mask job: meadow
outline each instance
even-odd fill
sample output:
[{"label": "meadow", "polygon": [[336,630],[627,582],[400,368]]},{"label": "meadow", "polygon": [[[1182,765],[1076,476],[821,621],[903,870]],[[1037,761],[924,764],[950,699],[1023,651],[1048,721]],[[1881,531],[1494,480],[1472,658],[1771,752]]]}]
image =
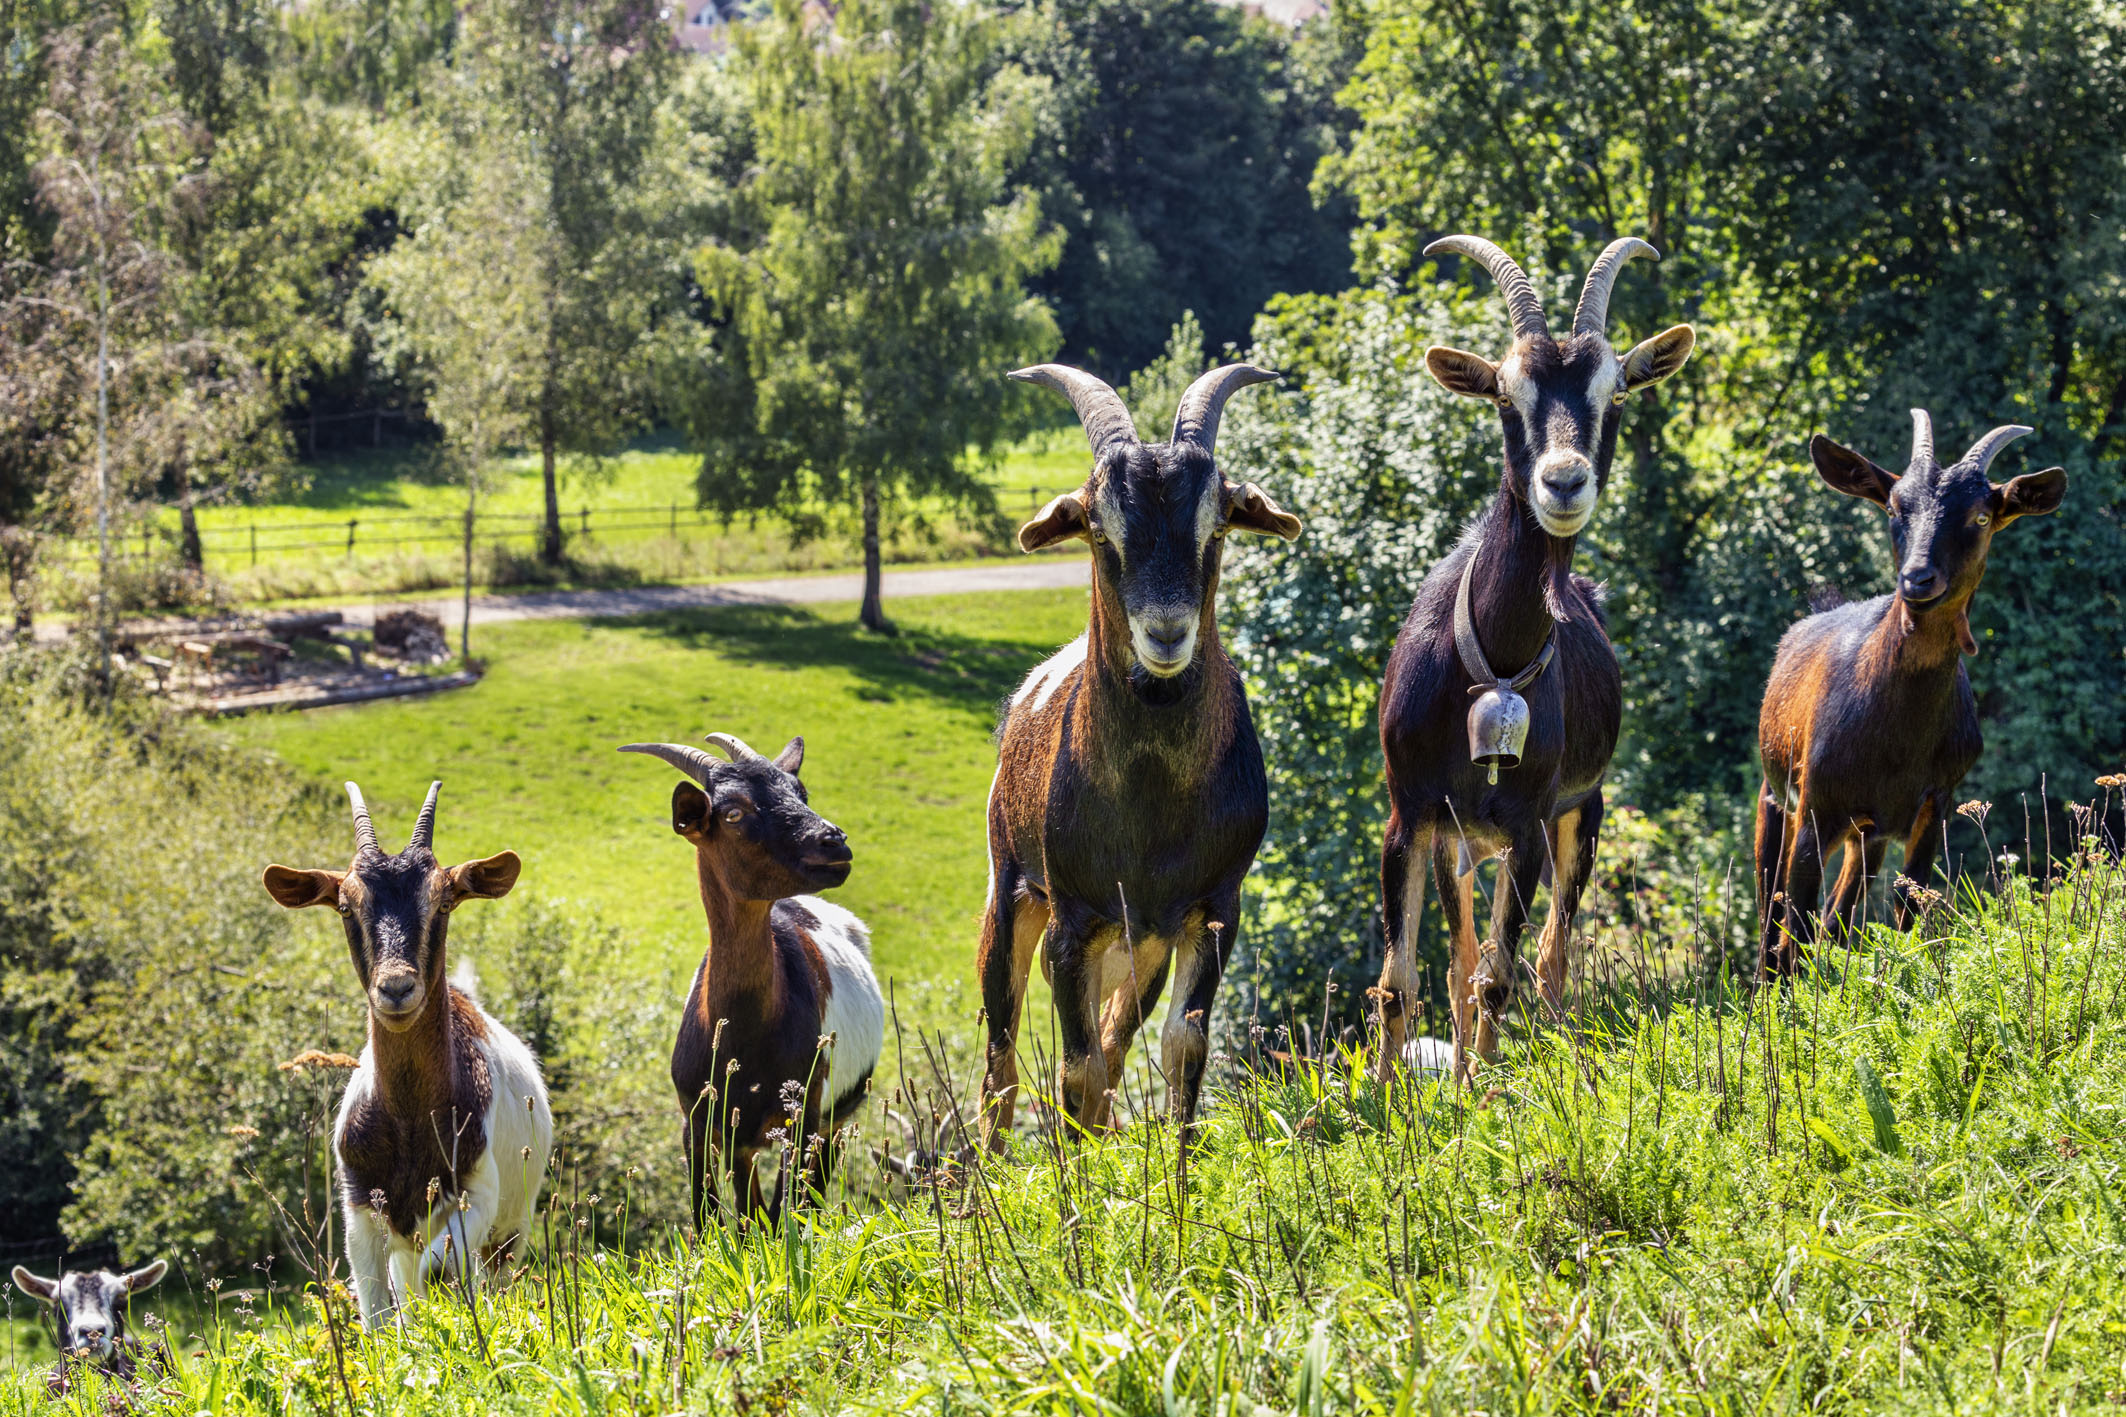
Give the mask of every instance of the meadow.
[{"label": "meadow", "polygon": [[[2117,947],[2126,882],[2115,855],[2086,843],[2064,874],[1942,900],[1910,936],[1878,928],[1782,987],[1751,990],[1704,972],[1662,975],[1624,958],[1586,970],[1571,1020],[1518,1026],[1501,1062],[1467,1089],[1428,1079],[1382,1091],[1353,1052],[1252,1076],[1227,1068],[1187,1161],[1158,1120],[1070,1148],[1048,1132],[1020,1137],[1008,1156],[927,1174],[882,1207],[841,1203],[764,1228],[638,1234],[629,1250],[573,1243],[574,1221],[626,1198],[558,1195],[542,1252],[499,1294],[430,1299],[396,1329],[361,1335],[341,1290],[270,1296],[176,1330],[169,1369],[130,1398],[133,1410],[193,1414],[802,1412],[1292,1414],[1460,1412],[2070,1412],[2126,1401],[2126,1216],[2119,1201],[2119,1101],[2126,1083],[2126,962]],[[101,1412],[114,1397],[93,1378],[48,1408],[41,1373],[18,1370],[0,1380],[6,1410]],[[969,1080],[940,1071],[883,1104],[949,1119]]]},{"label": "meadow", "polygon": [[[337,451],[301,465],[295,480],[197,509],[208,587],[185,587],[173,568],[179,521],[175,508],[159,507],[116,543],[126,593],[145,601],[203,594],[227,602],[283,602],[449,589],[463,583],[462,532],[467,490],[427,445]],[[726,520],[695,508],[700,456],[668,437],[645,439],[604,459],[562,463],[558,484],[568,561],[548,567],[537,556],[545,496],[536,454],[500,456],[483,468],[474,574],[478,588],[696,582],[751,575],[834,571],[862,565],[860,538],[849,507],[818,506],[815,533],[794,538],[790,519],[769,513]],[[881,552],[890,563],[948,562],[1016,552],[1007,535],[1018,517],[1084,477],[1084,439],[1074,428],[1039,431],[1001,449],[975,472],[996,497],[999,517],[976,516],[929,498],[893,506]],[[48,562],[48,601],[72,609],[89,591],[94,565],[94,539],[76,537]]]}]

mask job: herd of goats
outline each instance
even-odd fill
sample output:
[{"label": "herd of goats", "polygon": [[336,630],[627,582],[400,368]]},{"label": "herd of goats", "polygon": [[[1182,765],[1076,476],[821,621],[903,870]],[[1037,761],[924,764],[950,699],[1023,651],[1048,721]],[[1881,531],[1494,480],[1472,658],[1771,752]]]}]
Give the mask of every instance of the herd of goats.
[{"label": "herd of goats", "polygon": [[[1049,502],[1018,534],[1027,552],[1070,538],[1090,543],[1093,568],[1088,631],[1033,671],[1005,706],[987,815],[989,887],[976,959],[987,1029],[981,1141],[998,1148],[1013,1123],[1020,1013],[1037,947],[1052,988],[1060,1046],[1058,1108],[1086,1131],[1104,1127],[1127,1047],[1173,977],[1160,1057],[1176,1120],[1194,1122],[1207,1058],[1207,1020],[1235,938],[1243,887],[1268,822],[1267,778],[1240,677],[1218,639],[1215,602],[1224,537],[1234,530],[1294,540],[1302,525],[1255,484],[1225,478],[1212,456],[1222,409],[1232,393],[1275,375],[1240,363],[1205,373],[1182,397],[1169,442],[1145,444],[1117,392],[1085,371],[1047,364],[1013,374],[1069,397],[1094,453],[1084,485]],[[1504,291],[1516,338],[1502,361],[1435,346],[1425,366],[1450,392],[1496,404],[1505,452],[1497,496],[1420,587],[1390,657],[1378,705],[1390,803],[1380,866],[1387,945],[1376,1001],[1380,1077],[1434,1056],[1436,1040],[1405,1037],[1420,985],[1414,944],[1428,866],[1450,933],[1451,1064],[1457,1079],[1496,1054],[1498,1025],[1519,985],[1519,937],[1540,884],[1552,891],[1532,978],[1546,1011],[1561,1008],[1569,943],[1604,817],[1603,778],[1621,728],[1621,680],[1595,585],[1570,567],[1610,472],[1623,404],[1686,364],[1695,332],[1680,324],[1617,354],[1605,334],[1611,286],[1628,260],[1657,253],[1637,238],[1612,241],[1587,275],[1568,336],[1554,337],[1522,268],[1490,241],[1451,235],[1426,248],[1478,261]],[[1949,466],[1937,460],[1928,414],[1915,409],[1913,448],[1901,474],[1818,435],[1809,455],[1829,486],[1884,508],[1898,563],[1892,592],[1804,618],[1781,641],[1762,705],[1755,850],[1765,976],[1792,972],[1817,931],[1824,859],[1842,857],[1824,919],[1851,929],[1892,837],[1906,846],[1894,923],[1905,929],[1958,785],[1981,753],[1978,713],[1961,657],[1975,650],[1967,615],[1994,535],[2015,518],[2055,511],[2066,487],[2059,467],[1990,483],[1987,468],[2024,426],[1994,428]],[[444,1273],[473,1280],[528,1230],[553,1138],[538,1060],[445,974],[447,918],[464,900],[507,895],[521,868],[512,851],[444,868],[431,850],[438,787],[432,786],[404,851],[385,854],[358,788],[349,782],[357,851],[345,871],[266,867],[263,886],[281,906],[336,909],[369,1007],[368,1043],[345,1091],[334,1134],[356,1304],[372,1327]],[[709,734],[721,757],[684,744],[628,744],[676,768],[671,827],[692,846],[710,943],[690,988],[672,1057],[697,1220],[715,1206],[727,1179],[740,1212],[779,1216],[786,1193],[823,1194],[837,1130],[864,1099],[884,1041],[884,1010],[863,922],[812,894],[844,883],[853,860],[846,836],[809,806],[800,737],[771,759],[729,734]],[[15,1280],[58,1310],[64,1343],[93,1354],[119,1351],[124,1296],[161,1278],[161,1266]],[[1476,936],[1474,874],[1491,857],[1501,860],[1488,939]],[[760,1165],[779,1150],[788,1157],[768,1189]]]}]

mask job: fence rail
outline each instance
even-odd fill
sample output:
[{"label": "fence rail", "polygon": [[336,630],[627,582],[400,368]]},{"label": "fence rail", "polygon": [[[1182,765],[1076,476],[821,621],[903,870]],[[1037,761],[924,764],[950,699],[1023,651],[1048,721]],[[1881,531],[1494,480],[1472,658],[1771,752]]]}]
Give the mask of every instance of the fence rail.
[{"label": "fence rail", "polygon": [[[463,513],[377,513],[346,517],[201,527],[202,556],[210,566],[257,565],[261,559],[305,552],[334,552],[350,559],[363,550],[463,545],[466,518]],[[563,535],[593,539],[601,535],[636,537],[662,532],[676,539],[682,528],[693,531],[726,525],[725,517],[715,511],[673,503],[664,506],[640,505],[597,507],[582,505],[561,515]],[[543,512],[479,512],[474,515],[473,539],[489,544],[521,537],[536,547],[544,532]],[[113,560],[125,562],[148,560],[175,544],[178,533],[174,526],[153,522],[113,536]],[[72,566],[98,557],[97,541],[91,536],[41,536],[47,558]],[[1061,489],[1030,485],[1024,489],[1029,516]],[[998,488],[999,507],[1016,504],[1019,488]]]}]

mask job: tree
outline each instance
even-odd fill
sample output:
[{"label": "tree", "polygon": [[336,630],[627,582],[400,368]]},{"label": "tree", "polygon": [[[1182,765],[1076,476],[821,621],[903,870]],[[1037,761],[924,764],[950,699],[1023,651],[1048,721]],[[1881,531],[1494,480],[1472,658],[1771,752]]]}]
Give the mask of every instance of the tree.
[{"label": "tree", "polygon": [[649,336],[659,310],[679,289],[651,214],[632,198],[657,131],[656,116],[679,57],[660,9],[637,0],[481,0],[465,8],[457,78],[473,124],[484,131],[517,133],[517,172],[539,202],[537,372],[532,438],[540,453],[546,505],[541,557],[557,564],[564,554],[557,485],[557,457],[602,455],[645,422],[650,408]]},{"label": "tree", "polygon": [[1011,52],[1029,71],[1050,79],[1053,95],[1021,171],[1066,237],[1058,265],[1029,282],[1057,311],[1065,357],[1119,380],[1158,355],[1168,330],[1187,309],[1198,313],[1214,349],[1247,339],[1251,320],[1274,293],[1332,291],[1348,281],[1352,204],[1339,192],[1309,195],[1317,161],[1351,124],[1334,96],[1348,75],[1351,54],[1339,25],[1322,19],[1293,30],[1207,0],[1046,0],[1013,33]]},{"label": "tree", "polygon": [[968,466],[1008,430],[1017,401],[1002,375],[1045,356],[1057,339],[1047,307],[1024,291],[1027,278],[1054,261],[1057,242],[1043,232],[1034,195],[1008,189],[1008,174],[1031,140],[1038,88],[1016,67],[996,68],[997,23],[966,6],[927,7],[916,0],[849,0],[828,21],[793,0],[778,0],[773,17],[741,29],[738,40],[759,162],[743,194],[758,239],[744,247],[712,239],[696,260],[703,288],[729,317],[750,390],[748,417],[711,443],[699,484],[703,503],[729,512],[764,505],[796,511],[814,499],[855,500],[861,509],[865,562],[864,625],[887,630],[879,593],[881,503],[888,494],[941,495],[980,506],[989,496]]}]

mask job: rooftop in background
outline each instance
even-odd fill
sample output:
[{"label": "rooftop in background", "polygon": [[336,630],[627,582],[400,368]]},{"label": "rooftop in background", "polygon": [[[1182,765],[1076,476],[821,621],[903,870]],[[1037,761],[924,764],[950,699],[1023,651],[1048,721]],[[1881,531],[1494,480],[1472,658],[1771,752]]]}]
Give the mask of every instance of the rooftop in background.
[{"label": "rooftop in background", "polygon": [[[694,53],[717,54],[728,49],[730,24],[736,19],[763,12],[767,7],[761,0],[682,0],[674,9],[674,30],[681,47]],[[1329,12],[1328,0],[1212,0],[1260,16],[1294,29]]]}]

